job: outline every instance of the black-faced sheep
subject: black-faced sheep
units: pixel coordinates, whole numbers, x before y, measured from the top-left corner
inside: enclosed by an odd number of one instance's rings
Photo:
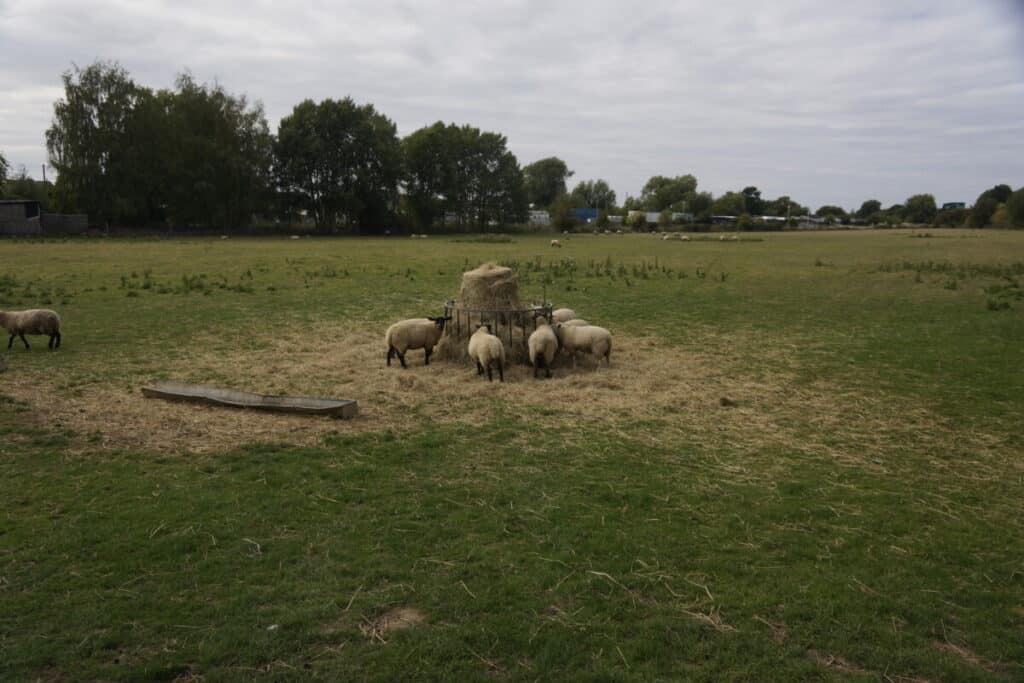
[[[60,318],[56,312],[48,309],[30,309],[30,310],[0,312],[0,326],[6,329],[10,335],[8,349],[12,347],[15,337],[20,337],[27,349],[31,348],[25,338],[25,334],[36,335],[49,335],[48,347],[52,350],[59,348],[61,343]]]
[[[411,319],[400,321],[390,326],[385,334],[385,342],[388,348],[386,363],[390,367],[392,357],[397,356],[403,368],[407,368],[405,354],[408,350],[424,348],[425,352],[425,365],[429,365],[429,360],[435,346],[439,341],[442,335],[446,321],[451,319],[444,317],[426,317],[428,318]]]
[[[568,326],[563,323],[555,323],[553,327],[561,348],[573,356],[573,365],[576,365],[576,352],[580,351],[595,355],[599,360],[603,357],[610,367],[610,354],[612,347],[612,341],[611,334],[607,329],[595,326]]]
[[[558,340],[552,328],[544,318],[536,318],[537,329],[528,337],[528,347],[530,361],[534,368],[534,375],[536,379],[540,367],[545,367],[546,377],[551,378],[551,366],[558,349]]]
[[[499,372],[499,378],[503,383],[503,367],[505,363],[505,350],[502,341],[497,337],[490,333],[490,326],[485,324],[478,327],[470,338],[468,346],[468,354],[476,362],[478,375],[482,375],[486,368],[488,381],[492,381],[492,366],[496,365]]]

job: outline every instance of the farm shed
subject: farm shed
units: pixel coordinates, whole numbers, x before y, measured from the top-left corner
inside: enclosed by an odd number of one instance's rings
[[[0,235],[19,236],[34,235],[80,234],[88,228],[88,218],[86,214],[56,214],[43,212],[40,202],[33,200],[0,200]]]
[[[41,215],[41,207],[39,202],[30,200],[0,200],[0,235],[40,235],[42,230]]]

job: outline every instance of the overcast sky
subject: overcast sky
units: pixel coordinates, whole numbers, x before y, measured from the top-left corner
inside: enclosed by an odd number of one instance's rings
[[[46,159],[44,132],[50,123],[53,102],[63,95],[59,76],[74,63],[84,66],[97,59],[119,61],[138,83],[155,88],[172,86],[175,74],[188,68],[198,81],[219,82],[229,91],[263,101],[271,128],[301,100],[350,97],[373,105],[396,122],[401,136],[439,119],[501,132],[522,164],[558,155],[577,173],[572,180],[606,178],[622,201],[654,175],[695,174],[700,189],[720,193],[755,184],[767,199],[786,194],[814,208],[826,203],[855,208],[870,197],[891,205],[919,192],[932,192],[938,201],[968,201],[996,183],[1024,186],[1024,0],[842,0],[575,2],[508,0],[499,2],[409,1],[288,2],[263,0],[184,2],[133,0],[0,0],[0,149],[15,168],[23,165],[37,178]]]

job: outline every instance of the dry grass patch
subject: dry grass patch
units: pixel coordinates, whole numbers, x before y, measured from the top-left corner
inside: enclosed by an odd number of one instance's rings
[[[409,432],[430,424],[483,424],[499,415],[564,431],[566,441],[585,448],[591,428],[669,450],[683,443],[702,450],[734,449],[746,458],[721,464],[733,477],[760,476],[773,464],[757,462],[761,453],[771,448],[832,457],[843,463],[884,471],[892,465],[885,458],[895,439],[927,446],[954,442],[978,447],[979,457],[997,444],[956,431],[922,406],[894,411],[885,393],[818,383],[796,384],[793,358],[784,351],[764,353],[756,374],[735,361],[648,338],[617,337],[611,368],[586,359],[574,370],[564,358],[557,360],[553,379],[534,380],[530,366],[512,365],[503,384],[480,379],[471,365],[438,361],[424,368],[421,352],[411,352],[409,370],[385,366],[385,350],[379,333],[352,332],[353,325],[322,324],[297,332],[261,339],[254,330],[244,331],[263,343],[261,348],[242,350],[221,338],[197,338],[195,354],[185,359],[153,359],[145,366],[118,365],[118,358],[82,357],[85,372],[102,378],[105,366],[118,381],[96,381],[70,391],[61,388],[61,379],[37,370],[8,374],[4,393],[31,406],[25,418],[92,437],[75,445],[76,450],[100,447],[165,452],[217,452],[255,441],[315,446],[329,435],[382,431]],[[265,393],[357,399],[361,415],[352,421],[290,415],[143,399],[139,388],[158,377]],[[724,339],[703,339],[695,348],[723,348]],[[758,464],[747,474],[746,461]]]
[[[372,619],[364,619],[359,628],[364,637],[383,643],[387,643],[387,637],[390,633],[415,627],[425,624],[427,620],[423,613],[413,608],[404,607],[392,608],[387,612]]]

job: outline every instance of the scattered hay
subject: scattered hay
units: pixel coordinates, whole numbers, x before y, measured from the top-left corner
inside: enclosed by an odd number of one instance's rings
[[[968,649],[954,644],[948,641],[933,640],[932,645],[938,650],[954,654],[970,664],[977,666],[989,672],[993,671],[993,667],[976,654]]]
[[[426,618],[424,614],[413,608],[398,607],[391,610],[373,619],[364,619],[359,628],[363,636],[371,640],[375,640],[383,643],[387,642],[386,636],[393,632],[419,626],[426,623]]]
[[[421,353],[411,353],[409,370],[384,365],[385,350],[377,331],[351,332],[361,326],[348,323],[324,323],[271,338],[265,329],[237,329],[239,337],[260,339],[259,348],[237,351],[237,341],[211,335],[194,339],[196,353],[172,359],[153,353],[145,364],[84,350],[75,361],[76,377],[56,376],[44,368],[19,370],[4,387],[4,394],[24,408],[18,419],[37,427],[69,430],[77,435],[66,450],[79,453],[106,449],[185,454],[226,452],[251,442],[317,446],[334,436],[387,431],[407,433],[442,424],[482,425],[499,416],[562,431],[564,443],[588,446],[594,432],[617,435],[661,452],[680,441],[703,453],[737,452],[727,463],[710,458],[704,465],[712,475],[755,481],[787,467],[785,459],[767,461],[759,458],[767,450],[832,458],[838,463],[895,475],[904,465],[890,453],[894,441],[944,452],[971,453],[954,461],[936,459],[935,476],[947,482],[952,468],[968,470],[974,477],[1005,476],[1007,466],[1024,474],[1024,464],[1000,458],[1000,441],[985,433],[970,433],[921,407],[907,406],[894,413],[890,397],[875,387],[856,388],[825,382],[795,383],[783,349],[768,358],[756,378],[712,353],[691,350],[720,348],[724,342],[710,333],[695,336],[688,349],[651,338],[619,336],[611,368],[586,357],[574,371],[563,357],[556,361],[551,380],[534,380],[529,366],[510,366],[503,384],[482,381],[471,366],[437,361],[424,368]],[[260,412],[143,399],[139,388],[158,377],[267,393],[358,399],[361,415],[351,420]],[[737,407],[722,410],[721,396],[742,397]]]

